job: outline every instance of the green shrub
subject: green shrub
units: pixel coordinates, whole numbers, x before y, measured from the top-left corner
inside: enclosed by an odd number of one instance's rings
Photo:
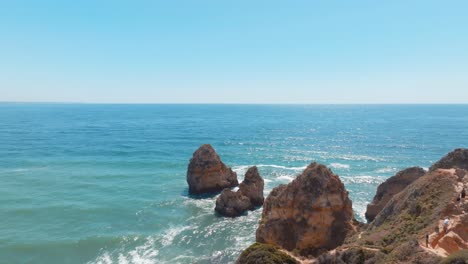
[[[243,251],[239,258],[236,262],[238,264],[254,264],[258,263],[267,264],[298,264],[298,262],[293,258],[277,249],[277,248],[271,245],[259,243],[255,243]]]

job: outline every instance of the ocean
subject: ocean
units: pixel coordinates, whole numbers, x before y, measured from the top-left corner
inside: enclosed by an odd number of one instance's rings
[[[242,250],[254,242],[256,227],[261,215],[261,208],[238,218],[226,218],[215,216],[214,209],[216,197],[195,198],[188,196],[186,177],[187,166],[192,154],[201,144],[210,143],[216,150],[225,164],[237,172],[240,182],[248,166],[256,165],[265,181],[265,196],[278,184],[288,183],[310,163],[316,161],[329,166],[343,181],[351,197],[356,218],[363,221],[366,204],[370,202],[378,185],[399,170],[412,166],[428,167],[448,152],[458,147],[468,147],[468,105],[145,105],[1,103],[0,108],[0,263],[233,263]]]

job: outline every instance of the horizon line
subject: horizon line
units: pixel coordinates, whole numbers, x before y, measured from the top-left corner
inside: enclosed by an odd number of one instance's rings
[[[323,103],[306,103],[284,102],[270,102],[272,103],[256,102],[243,103],[241,102],[221,102],[217,103],[209,102],[202,102],[198,103],[192,102],[167,102],[169,103],[161,102],[77,102],[69,101],[71,102],[63,101],[0,101],[0,104],[73,104],[106,105],[468,105],[468,102],[460,103],[434,102],[381,102],[371,103],[367,102],[347,103],[336,103],[331,102]]]

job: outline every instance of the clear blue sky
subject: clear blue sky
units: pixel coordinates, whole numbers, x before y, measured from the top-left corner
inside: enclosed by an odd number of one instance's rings
[[[91,0],[69,1],[28,1],[17,0],[0,2],[0,101],[160,103],[468,103],[468,1],[396,1],[252,1],[202,1],[119,1]]]

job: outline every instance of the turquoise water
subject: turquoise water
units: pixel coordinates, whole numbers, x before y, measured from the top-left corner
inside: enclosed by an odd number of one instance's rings
[[[377,185],[400,169],[416,165],[427,167],[455,147],[468,147],[468,105],[353,105],[290,106],[286,105],[97,105],[75,104],[0,104],[0,263],[229,263],[235,260],[241,250],[254,241],[254,234],[262,210],[257,210],[235,219],[216,217],[213,210],[215,198],[195,199],[188,197],[185,175],[188,162],[194,150],[204,143],[211,143],[227,165],[233,167],[241,181],[248,166],[257,165],[266,182],[265,195],[280,183],[289,183],[310,161],[318,161],[331,167],[341,178],[350,192],[356,217],[362,221],[366,205],[372,198]]]

